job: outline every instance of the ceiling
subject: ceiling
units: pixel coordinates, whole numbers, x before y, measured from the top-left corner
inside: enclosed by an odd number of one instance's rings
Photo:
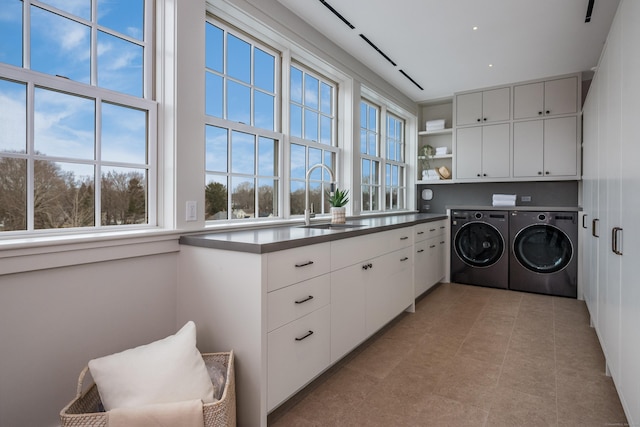
[[[590,23],[585,23],[589,0],[325,0],[277,0],[289,9],[416,102],[432,100],[451,96],[456,92],[589,70],[596,66],[619,0],[595,0]],[[355,27],[351,29],[328,8],[326,3]],[[391,60],[394,65],[366,42],[359,34],[362,34]],[[402,74],[401,70],[414,80],[421,89]]]

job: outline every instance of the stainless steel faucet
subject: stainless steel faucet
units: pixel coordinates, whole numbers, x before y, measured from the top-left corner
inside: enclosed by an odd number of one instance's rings
[[[309,207],[309,194],[310,190],[309,185],[309,180],[311,172],[315,169],[319,167],[323,168],[329,172],[331,181],[330,186],[330,195],[334,194],[336,186],[334,172],[327,166],[321,163],[319,163],[312,166],[307,170],[305,178],[305,208],[304,213],[305,221],[305,225],[310,225],[311,213]]]

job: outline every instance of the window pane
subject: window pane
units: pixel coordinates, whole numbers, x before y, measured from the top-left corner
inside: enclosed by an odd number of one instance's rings
[[[90,29],[86,26],[54,14],[32,6],[31,11],[31,69],[53,75],[61,76],[84,83],[90,84]]]
[[[223,118],[223,78],[210,72],[205,72],[205,94],[206,114],[214,117]]]
[[[370,210],[379,210],[379,187],[371,187],[370,192],[371,190],[371,199]]]
[[[15,0],[1,1],[0,26],[0,62],[20,67],[23,66],[22,54],[23,48],[22,13],[22,8],[23,2]]]
[[[305,194],[305,183],[302,181],[291,181],[290,202],[290,211],[291,215],[300,215],[304,214]]]
[[[231,172],[234,173],[249,174],[253,175],[255,171],[255,137],[252,135],[240,132],[234,131],[232,133],[231,150]]]
[[[147,174],[145,169],[121,168],[116,167],[104,168],[103,166],[101,181],[101,221],[103,225],[144,224],[148,222],[147,215],[147,202],[146,198],[147,190]]]
[[[117,31],[130,37],[140,40],[144,40],[144,0],[98,0],[98,23],[104,26]],[[69,0],[57,0],[66,2]]]
[[[309,148],[309,169],[314,166],[322,162],[322,151],[318,149],[313,148]],[[315,180],[321,180],[323,175],[323,168],[318,167],[312,171],[310,175],[310,179]]]
[[[98,57],[97,62],[98,86],[139,97],[143,96],[143,81],[144,77],[143,62],[143,47],[133,43],[100,31],[98,31]]]
[[[367,153],[373,156],[378,156],[377,141],[377,135],[374,133],[368,133],[367,138],[368,142],[368,146]]]
[[[259,88],[270,92],[274,92],[275,77],[275,58],[271,55],[255,47],[254,52],[254,85]]]
[[[258,195],[259,217],[273,217],[278,216],[277,203],[277,180],[260,179],[259,182]]]
[[[206,67],[223,74],[223,51],[224,53],[223,38],[224,33],[223,30],[211,24],[206,23],[206,56],[205,54]]]
[[[399,169],[397,165],[393,165],[392,168],[392,185],[394,186],[398,186],[399,184]]]
[[[320,142],[327,145],[332,145],[332,119],[325,116],[321,116],[321,123]]]
[[[269,138],[261,137],[260,136],[259,141],[258,175],[265,176],[275,176],[277,171],[276,159],[277,153],[277,145],[275,140]]]
[[[228,198],[227,185],[227,179],[225,176],[207,175],[207,183],[205,189],[205,220],[224,220],[228,219],[227,210],[227,202]]]
[[[249,87],[232,81],[227,81],[227,119],[230,120],[246,124],[250,124],[250,120],[251,92]]]
[[[318,130],[318,114],[312,111],[305,109],[304,113],[305,119],[304,125],[305,127],[305,134],[304,138],[312,141],[317,142],[319,133]]]
[[[372,131],[376,131],[376,133],[378,129],[377,122],[377,113],[378,113],[377,109],[373,108],[374,107],[369,107],[368,120],[367,128]]]
[[[362,189],[362,197],[361,195],[362,203],[362,209],[363,211],[367,211],[371,210],[371,206],[370,197],[371,197],[370,186],[363,186]]]
[[[291,136],[295,137],[302,138],[302,108],[298,106],[291,105],[291,110],[290,114],[291,116],[290,120]]]
[[[76,0],[72,1],[66,0],[41,0],[42,2],[52,6],[56,8],[66,12],[77,16],[87,20],[91,20],[91,0]]]
[[[101,142],[102,160],[144,164],[147,160],[147,115],[145,111],[138,110],[113,104],[102,103],[102,133]]]
[[[320,182],[315,182],[311,181],[309,184],[309,208],[312,212],[319,213],[323,213],[322,196],[322,186]],[[304,212],[304,206],[303,208],[303,214]]]
[[[27,164],[26,160],[6,157],[0,157],[0,231],[26,230],[27,224],[26,211],[27,189]]]
[[[271,130],[275,130],[274,127],[275,118],[274,113],[275,108],[274,104],[275,98],[272,96],[258,91],[254,91],[254,114],[255,126],[261,128]]]
[[[43,229],[77,227],[93,226],[95,222],[94,205],[94,165],[87,165],[35,160],[34,165],[34,229]]]
[[[26,153],[26,84],[16,83],[0,79],[0,151],[5,151]]]
[[[371,180],[372,184],[376,185],[380,185],[379,178],[380,174],[379,173],[380,162],[376,161],[372,161]]]
[[[387,187],[391,186],[391,166],[390,164],[386,164],[385,167],[385,184]]]
[[[89,159],[94,159],[94,133],[95,101],[88,99],[36,87],[35,92],[34,143],[36,152],[43,155]]]
[[[361,102],[360,107],[360,126],[362,129],[366,129],[368,120],[367,121],[368,108],[367,104],[363,102]]]
[[[360,150],[362,154],[366,154],[367,152],[367,134],[366,130],[362,129],[361,128],[360,135]]]
[[[222,128],[207,125],[205,130],[206,136],[205,151],[206,149],[205,167],[207,171],[227,172],[227,159],[228,153],[227,149],[228,145],[227,136],[227,130]]]
[[[229,76],[249,84],[251,83],[251,48],[250,44],[228,33],[227,40],[227,73]]]
[[[321,112],[325,114],[331,115],[332,113],[333,100],[332,98],[333,88],[329,85],[325,83],[321,83]]]
[[[304,103],[307,107],[318,110],[319,90],[319,80],[307,74],[305,76],[305,96]]]
[[[236,219],[251,218],[255,217],[255,188],[253,179],[249,179],[240,177],[231,177],[232,185],[232,219]]]
[[[291,144],[291,177],[297,179],[305,179],[306,169],[306,151],[305,146],[300,145],[296,144]]]
[[[290,97],[292,101],[297,103],[302,104],[302,75],[303,75],[302,71],[292,66],[290,69],[291,76],[290,77]]]

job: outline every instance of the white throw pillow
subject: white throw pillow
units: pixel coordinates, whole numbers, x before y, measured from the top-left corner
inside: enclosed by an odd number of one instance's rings
[[[91,360],[88,365],[92,376],[97,386],[105,410],[138,406],[159,403],[164,403],[200,399],[205,403],[213,402],[213,386],[203,359],[196,346],[196,328],[193,321],[189,321],[176,334],[155,342],[107,356]]]

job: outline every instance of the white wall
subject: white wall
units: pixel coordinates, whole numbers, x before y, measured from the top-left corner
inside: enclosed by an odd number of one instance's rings
[[[147,343],[176,332],[176,313],[177,253],[164,254],[14,274],[0,276],[0,427],[48,426],[59,425],[59,412],[75,395],[77,378],[80,372],[90,359]]]

